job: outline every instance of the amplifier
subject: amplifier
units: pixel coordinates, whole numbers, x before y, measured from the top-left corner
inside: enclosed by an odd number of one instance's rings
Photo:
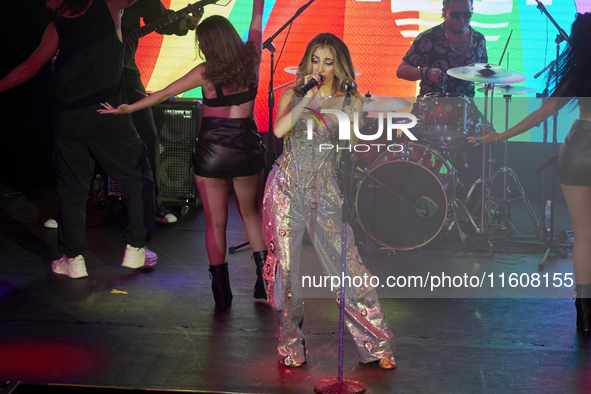
[[[160,157],[159,188],[161,197],[186,198],[197,198],[197,191],[194,179],[192,156],[196,140],[199,134],[201,111],[201,103],[195,99],[188,99],[180,98],[164,102],[152,108],[154,118],[160,141]]]
[[[192,156],[196,140],[198,136],[201,116],[201,102],[195,99],[187,98],[180,98],[164,102],[152,107],[152,111],[160,142],[160,170],[158,174],[160,197],[187,199],[198,198],[198,193],[194,179]],[[116,183],[109,177],[108,190],[108,196],[121,196]]]

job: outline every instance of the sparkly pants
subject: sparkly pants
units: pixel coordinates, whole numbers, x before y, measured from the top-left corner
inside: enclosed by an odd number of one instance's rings
[[[263,211],[264,235],[269,254],[265,267],[264,277],[268,282],[268,301],[275,307],[280,327],[280,335],[278,349],[279,362],[285,365],[303,363],[306,358],[305,338],[302,329],[304,308],[299,273],[300,257],[304,231],[307,230],[321,263],[325,275],[341,277],[341,211],[342,201],[334,180],[330,180],[314,187],[306,189],[293,187],[284,172],[279,168],[265,193]],[[372,287],[347,288],[345,300],[345,323],[355,343],[360,362],[367,363],[392,355],[394,348],[394,339],[375,291]],[[349,226],[347,230],[346,250],[347,268],[346,274],[352,278],[365,275],[372,276],[363,265],[355,244],[352,231]]]

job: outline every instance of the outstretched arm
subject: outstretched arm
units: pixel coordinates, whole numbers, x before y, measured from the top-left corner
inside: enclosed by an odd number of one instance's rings
[[[566,105],[572,99],[568,97],[560,97],[552,96],[545,100],[541,107],[527,116],[521,121],[514,126],[502,133],[497,133],[489,130],[485,130],[486,135],[482,137],[468,137],[469,142],[497,143],[523,133],[528,130],[538,125]]]
[[[39,46],[25,62],[18,66],[1,80],[0,81],[0,92],[4,91],[17,86],[25,82],[35,76],[40,69],[54,56],[59,46],[59,38],[53,22],[51,22],[46,29]]]
[[[253,0],[253,10],[248,39],[250,41],[254,42],[261,51],[262,49],[262,18],[264,6],[264,0]]]
[[[202,74],[204,71],[204,66],[203,63],[194,68],[183,77],[169,85],[164,89],[156,92],[130,105],[126,104],[123,104],[116,108],[107,103],[102,104],[105,109],[99,109],[98,112],[104,114],[119,114],[130,113],[158,104],[186,91],[203,85],[204,81]]]

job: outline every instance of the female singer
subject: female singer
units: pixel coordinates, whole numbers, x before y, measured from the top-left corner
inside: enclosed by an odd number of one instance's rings
[[[129,113],[160,103],[186,91],[200,86],[203,90],[204,115],[195,149],[194,162],[195,178],[204,207],[206,222],[206,246],[209,259],[213,293],[217,310],[225,310],[231,306],[232,296],[226,259],[226,239],[225,235],[228,213],[228,192],[231,179],[237,197],[239,209],[253,253],[256,265],[257,277],[254,293],[255,298],[266,298],[266,292],[262,272],[267,251],[263,240],[260,206],[260,197],[266,160],[266,150],[261,140],[253,117],[258,85],[262,43],[262,14],[265,0],[254,0],[252,18],[247,42],[243,43],[237,31],[227,19],[216,14],[200,22],[196,31],[196,39],[200,53],[205,56],[206,62],[200,64],[183,77],[163,89],[131,105],[124,104],[115,109],[105,102],[102,112],[116,114]]]
[[[591,336],[591,100],[591,79],[588,74],[591,67],[591,54],[588,49],[588,38],[591,34],[591,13],[578,14],[572,26],[570,43],[560,58],[554,78],[555,87],[551,97],[546,100],[539,109],[529,115],[516,125],[502,133],[498,134],[493,131],[487,131],[484,137],[469,137],[470,142],[496,143],[522,133],[537,125],[559,110],[576,97],[579,108],[579,119],[574,122],[560,150],[556,168],[570,214],[575,235],[572,258],[576,285],[576,293],[577,329],[583,331],[585,336]]]
[[[288,367],[300,367],[306,360],[305,338],[302,331],[303,313],[302,291],[298,277],[302,239],[305,229],[309,234],[326,275],[340,276],[341,256],[342,200],[335,175],[336,153],[334,149],[318,151],[319,145],[324,143],[336,145],[338,126],[337,119],[325,114],[329,129],[305,122],[304,111],[327,109],[343,109],[345,85],[354,81],[355,75],[349,50],[342,40],[329,32],[315,36],[308,45],[298,68],[296,88],[286,90],[280,99],[274,132],[277,137],[284,139],[284,148],[265,193],[263,208],[264,235],[269,254],[265,267],[264,277],[268,280],[268,300],[276,308],[280,329],[278,352],[279,362]],[[370,287],[347,288],[345,322],[356,344],[359,360],[366,363],[379,360],[380,368],[395,369],[393,353],[393,337],[374,289]],[[348,227],[346,241],[347,273],[351,278],[370,274],[363,265],[354,242],[352,230]],[[301,87],[313,80],[318,84],[303,94],[298,93]],[[313,139],[308,139],[307,125],[314,125]],[[353,107],[360,109],[360,100],[353,99]],[[354,87],[351,92],[353,97],[361,96]]]

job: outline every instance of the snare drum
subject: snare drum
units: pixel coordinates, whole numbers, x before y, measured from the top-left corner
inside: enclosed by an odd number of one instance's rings
[[[448,203],[453,202],[456,191],[456,182],[455,171],[447,160],[438,152],[427,146],[411,143],[402,152],[383,152],[373,163],[371,169],[357,185],[356,209],[359,222],[369,237],[381,245],[397,250],[409,250],[417,248],[431,241],[444,226],[448,211]]]
[[[420,124],[422,140],[428,145],[440,150],[446,151],[465,148],[467,145],[466,135],[467,135],[466,123],[468,100],[466,96],[455,93],[436,93],[432,92],[418,98],[421,119]]]

